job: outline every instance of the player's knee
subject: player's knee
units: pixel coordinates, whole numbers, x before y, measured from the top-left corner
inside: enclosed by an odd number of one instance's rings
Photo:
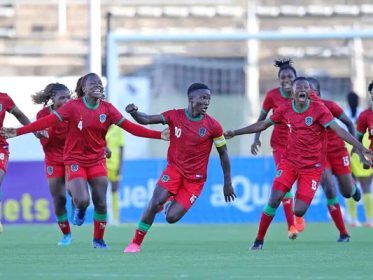
[[[84,209],[88,207],[90,202],[89,199],[79,198],[74,198],[74,203],[76,208],[80,209]]]
[[[167,213],[166,217],[166,221],[171,224],[175,223],[181,218],[176,215],[171,213]]]

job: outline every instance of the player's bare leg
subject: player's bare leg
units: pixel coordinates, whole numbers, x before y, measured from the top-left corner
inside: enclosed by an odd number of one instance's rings
[[[106,197],[108,185],[108,180],[106,176],[100,176],[88,180],[91,187],[92,199],[94,206],[94,226],[93,243],[93,247],[96,248],[105,249],[110,248],[106,244],[103,239],[107,222],[107,202]]]
[[[52,178],[48,179],[48,183],[51,195],[52,195],[54,207],[55,214],[57,218],[57,221],[63,235],[62,239],[57,244],[61,246],[66,246],[70,245],[72,240],[71,235],[70,225],[68,220],[66,206],[66,198],[65,177],[59,178]]]
[[[273,188],[278,185],[284,186],[282,184],[275,181],[270,196],[268,203],[265,207],[262,213],[261,217],[258,231],[256,239],[253,244],[250,248],[250,250],[254,250],[254,251],[262,249],[264,241],[264,238],[269,227],[275,215],[275,213],[286,193],[286,192],[276,189],[278,188]]]
[[[373,228],[373,195],[371,189],[373,176],[369,176],[371,177],[359,177],[358,179],[362,188],[363,194],[363,199],[365,211],[366,221],[364,225],[365,226],[371,228]]]
[[[1,220],[2,222],[2,209],[1,211],[2,207],[2,187],[1,189],[2,182],[5,176],[5,174],[4,170],[0,169],[0,233],[4,232],[3,231],[3,226]]]
[[[336,175],[336,176],[341,194],[346,198],[350,198],[351,196],[357,203],[361,198],[361,194],[359,189],[355,186],[353,178],[351,174],[344,174],[340,175]]]
[[[166,219],[169,224],[175,223],[181,219],[187,212],[187,211],[181,204],[174,200],[171,203],[167,209],[166,214]]]
[[[340,236],[337,242],[349,242],[350,238],[344,223],[339,203],[338,202],[336,188],[333,179],[333,175],[330,169],[326,168],[323,173],[321,181],[321,185],[323,189],[327,199],[327,207],[333,221],[334,221],[335,225],[339,231]],[[350,190],[350,196],[352,190]]]
[[[159,211],[159,209],[167,200],[170,196],[170,193],[165,189],[157,185],[154,191],[151,199],[149,202],[147,207],[142,216],[137,229],[134,237],[128,246],[124,249],[124,253],[135,253],[140,252],[142,243],[144,238],[154,221],[156,215]]]
[[[75,208],[74,217],[72,221],[73,224],[79,226],[83,224],[85,219],[85,214],[86,210],[89,205],[90,201],[90,197],[88,189],[88,185],[86,179],[82,178],[75,178],[68,182],[69,188],[72,198],[72,203],[74,204]]]

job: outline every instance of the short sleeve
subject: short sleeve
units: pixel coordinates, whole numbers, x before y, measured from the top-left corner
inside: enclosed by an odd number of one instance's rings
[[[317,112],[319,112],[317,120],[322,126],[326,128],[327,127],[332,123],[335,121],[335,120],[331,112],[327,107],[320,103],[318,107],[316,107]]]
[[[359,116],[357,122],[357,130],[358,134],[362,135],[365,134],[365,133],[367,129],[367,123],[366,116],[365,112],[362,112]]]
[[[114,107],[111,103],[107,103],[109,106],[109,116],[110,124],[120,125],[125,119],[125,117],[120,113],[118,109]]]
[[[262,108],[262,112],[267,113],[273,108],[273,100],[270,94],[267,94],[263,102]]]
[[[331,105],[330,110],[333,116],[337,118],[341,118],[344,113],[344,111],[337,103],[333,102],[332,103],[331,102],[332,106]]]
[[[283,122],[283,113],[284,111],[283,106],[279,106],[281,107],[277,108],[269,118],[267,118],[267,121],[272,124],[280,123]]]
[[[68,102],[58,109],[57,110],[53,110],[52,113],[56,115],[60,121],[69,120],[71,113],[73,109],[73,104],[75,104],[71,101],[69,102]]]
[[[6,110],[7,112],[12,113],[12,111],[16,105],[15,104],[11,97],[10,98],[7,94],[6,97],[7,95]]]
[[[161,115],[163,119],[163,124],[169,124],[171,122],[174,115],[175,110],[169,110],[167,111],[166,111],[162,113],[161,114]]]
[[[217,147],[218,148],[223,146],[226,145],[226,140],[223,133],[223,129],[219,122],[215,120],[213,120],[212,127],[212,136],[215,147]]]

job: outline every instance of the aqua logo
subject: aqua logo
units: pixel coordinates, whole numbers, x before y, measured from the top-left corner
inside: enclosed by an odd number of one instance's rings
[[[280,177],[282,175],[283,171],[281,170],[277,170],[276,173],[276,177]]]

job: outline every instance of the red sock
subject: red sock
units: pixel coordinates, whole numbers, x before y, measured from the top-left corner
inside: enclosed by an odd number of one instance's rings
[[[288,228],[289,230],[291,226],[294,226],[294,221],[293,204],[293,198],[284,198],[282,201],[284,212],[288,226]]]
[[[70,224],[69,226],[69,222],[67,219],[66,221],[60,222],[58,222],[58,227],[59,225],[60,229],[64,235],[69,234],[71,233]]]
[[[257,235],[257,239],[260,240],[264,240],[265,235],[270,225],[272,220],[273,220],[274,216],[272,216],[268,215],[263,212],[261,216],[259,227]]]
[[[348,234],[343,220],[342,215],[340,208],[340,206],[337,202],[336,204],[330,205],[328,205],[328,209],[331,216],[334,222],[340,233],[341,234]]]
[[[103,239],[107,222],[105,221],[100,221],[94,220],[94,239],[99,240]]]
[[[135,235],[133,239],[132,238],[132,242],[137,244],[140,245],[141,245],[145,236],[147,232],[148,231],[142,231],[138,229],[136,229]]]

